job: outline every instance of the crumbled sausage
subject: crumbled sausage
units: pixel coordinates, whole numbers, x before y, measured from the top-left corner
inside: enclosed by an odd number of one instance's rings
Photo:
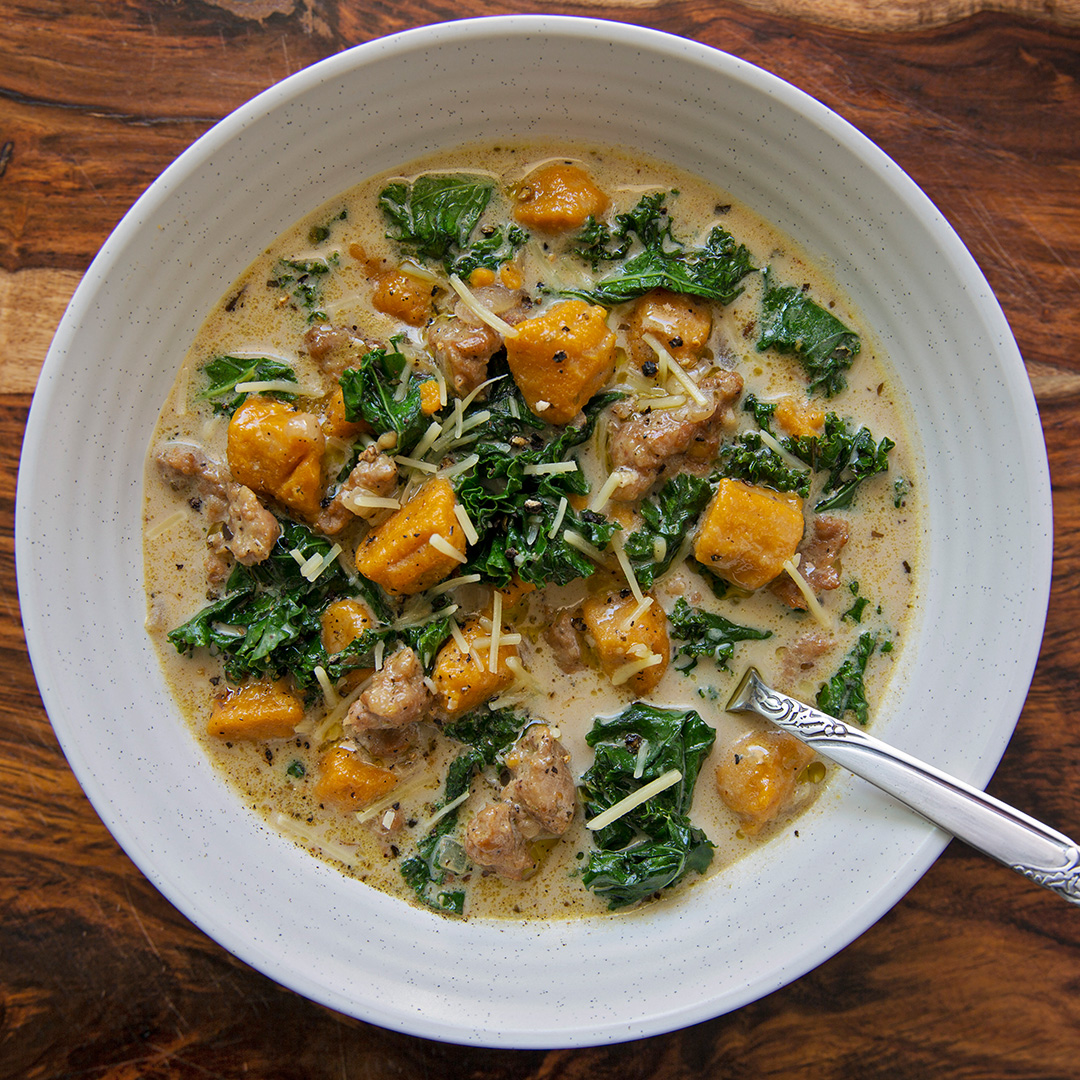
[[[424,670],[415,652],[410,648],[404,647],[393,654],[374,675],[370,685],[351,706],[343,723],[346,732],[359,734],[372,730],[400,728],[425,718],[431,703],[431,695],[424,679]]]
[[[715,459],[724,430],[733,422],[732,407],[742,393],[743,379],[736,371],[716,367],[696,384],[708,401],[704,407],[691,399],[677,408],[638,413],[628,400],[612,406],[613,421],[610,430],[610,452],[612,463],[624,478],[616,493],[618,500],[629,501],[639,499],[668,472],[691,470]]]
[[[801,575],[816,593],[833,590],[839,586],[841,579],[841,565],[840,554],[849,537],[849,528],[847,522],[839,518],[816,515],[807,534],[796,550],[802,555],[798,568]],[[786,605],[797,610],[805,610],[807,606],[805,598],[789,575],[781,575],[768,586]]]
[[[551,621],[543,632],[544,639],[551,647],[556,663],[563,672],[569,674],[583,669],[585,665],[582,659],[581,643],[578,634],[573,625],[573,612],[568,609],[562,611]]]
[[[393,458],[379,450],[378,446],[374,444],[365,449],[354,468],[343,482],[327,506],[323,508],[316,522],[316,529],[329,536],[337,535],[355,516],[369,521],[383,512],[378,508],[352,508],[346,505],[345,497],[354,493],[384,497],[391,494],[398,482],[398,468]]]
[[[225,569],[221,559],[222,548],[227,549],[242,565],[253,565],[266,559],[280,535],[280,526],[273,514],[264,507],[251,489],[231,479],[226,468],[205,455],[201,448],[191,444],[170,443],[159,449],[156,460],[164,479],[176,490],[190,490],[196,492],[210,523],[224,525],[221,534],[212,533],[208,541],[214,561],[214,576],[220,578]]]

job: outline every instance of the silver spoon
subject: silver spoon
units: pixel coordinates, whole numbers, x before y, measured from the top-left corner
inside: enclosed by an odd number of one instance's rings
[[[993,797],[866,734],[862,731],[765,685],[755,668],[750,666],[726,707],[731,712],[753,712],[793,735],[832,760],[891,795],[940,828],[1073,903],[1080,904],[1080,848],[1074,841]]]

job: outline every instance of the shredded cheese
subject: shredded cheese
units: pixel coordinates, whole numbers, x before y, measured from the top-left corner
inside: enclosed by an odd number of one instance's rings
[[[818,600],[810,585],[797,568],[797,561],[800,557],[797,553],[794,559],[789,559],[783,563],[783,569],[787,572],[806,601],[810,612],[818,623],[825,628],[830,630],[834,628],[831,619]]]
[[[325,702],[328,708],[332,708],[339,704],[341,699],[330,680],[324,667],[320,665],[315,665],[313,672],[322,690]]]
[[[337,558],[343,550],[339,544],[334,544],[332,548],[324,555],[314,554],[300,566],[301,575],[310,582],[314,582]]]
[[[460,503],[455,502],[454,509],[454,513],[462,527],[468,544],[476,544],[479,539],[479,535],[464,506]]]
[[[326,855],[348,865],[353,865],[357,860],[357,852],[324,836],[321,830],[307,826],[280,812],[273,814],[273,824],[282,832],[293,839],[307,845],[316,847]]]
[[[432,421],[425,433],[413,449],[413,457],[420,459],[424,458],[427,452],[436,440],[443,433],[443,425],[437,421]]]
[[[610,680],[613,686],[618,686],[622,685],[635,675],[647,669],[663,662],[663,655],[655,653],[651,653],[642,659],[629,661],[620,666],[613,672]]]
[[[577,472],[579,468],[577,461],[561,461],[548,463],[525,465],[522,470],[525,475],[542,475],[563,474]]]
[[[493,596],[493,605],[491,619],[491,637],[488,660],[488,672],[497,674],[498,668],[498,656],[501,642],[502,630],[502,617],[503,597],[501,591],[495,589]]]
[[[643,774],[646,761],[650,745],[648,739],[642,739],[639,745],[635,761],[635,766],[633,774],[633,779],[640,779]]]
[[[682,780],[681,770],[673,769],[621,800],[586,823],[586,827],[592,831],[597,831],[609,825],[654,796],[673,786]]]
[[[394,461],[409,468],[424,472],[433,474],[438,471],[438,467],[431,463],[412,457],[404,455],[395,455]]]
[[[177,510],[158,522],[146,533],[146,540],[155,540],[176,525],[183,522],[186,518],[185,512],[181,510]]]
[[[620,488],[627,477],[628,471],[620,467],[612,472],[594,495],[588,507],[590,511],[600,512],[604,509],[614,493]]]
[[[436,596],[456,588],[467,584],[476,583],[481,580],[481,575],[477,573],[473,574],[462,575],[448,579],[433,586],[427,590],[428,596]],[[440,612],[440,616],[446,613]]]
[[[438,532],[431,534],[428,541],[431,546],[441,553],[454,560],[462,564],[467,562],[467,556],[456,548],[444,537]]]
[[[783,446],[775,437],[765,430],[760,430],[758,433],[762,443],[782,457],[782,458],[789,467],[800,470],[806,470],[806,463],[802,461],[787,451]]]
[[[471,653],[471,649],[470,645],[463,635],[459,625],[455,619],[451,618],[449,622],[449,627],[451,635],[460,652],[463,654]]]
[[[615,532],[612,537],[612,547],[620,567],[635,598],[641,611],[649,605],[644,604],[645,599],[624,547],[624,543],[620,532]]]
[[[557,511],[552,525],[547,533],[548,539],[554,539],[558,532],[564,519],[568,504],[567,496],[561,496]]]
[[[401,505],[400,499],[372,495],[365,492],[360,488],[343,494],[340,499],[341,503],[348,509],[354,512],[358,512],[365,509],[400,509]]]
[[[541,684],[524,665],[520,658],[516,656],[511,656],[506,659],[506,666],[514,675],[516,680],[530,689],[535,690],[541,689]]]
[[[452,287],[468,309],[505,339],[515,335],[515,330],[507,323],[480,302],[457,274],[451,274],[449,280]]]
[[[601,565],[607,565],[607,561],[603,553],[574,530],[566,529],[563,533],[563,539],[569,545],[576,548]]]
[[[468,799],[472,792],[467,790],[459,796],[439,809],[429,820],[418,827],[417,834],[424,835],[445,816],[454,810]]]
[[[470,454],[458,462],[439,470],[437,474],[439,477],[450,478],[461,474],[467,472],[473,468],[479,460],[478,454]]]
[[[694,381],[671,354],[653,334],[645,334],[643,338],[648,343],[667,366],[670,373],[683,387],[689,395],[700,406],[708,405],[708,400]]]

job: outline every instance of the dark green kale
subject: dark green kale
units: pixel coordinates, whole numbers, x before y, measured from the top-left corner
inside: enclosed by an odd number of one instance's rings
[[[306,311],[308,323],[328,321],[328,315],[320,308],[323,279],[337,263],[338,256],[334,253],[325,259],[279,259],[274,277],[266,283],[269,287],[286,289],[291,293],[294,303]]]
[[[814,472],[828,472],[820,497],[813,507],[817,513],[851,507],[857,488],[866,480],[889,469],[888,456],[895,445],[894,441],[884,436],[878,443],[869,429],[861,426],[855,428],[832,411],[826,415],[822,435],[792,437],[773,435],[786,451],[809,466]],[[760,402],[753,394],[747,394],[742,407],[752,414],[761,428],[770,434],[775,403]]]
[[[847,712],[853,712],[858,722],[864,726],[868,723],[869,707],[865,690],[864,678],[867,665],[877,646],[877,638],[873,633],[863,633],[834,676],[819,688],[816,698],[816,704],[821,711],[842,720]],[[887,651],[883,644],[882,651]]]
[[[602,262],[622,261],[628,255],[636,236],[643,248],[662,244],[665,238],[670,238],[671,226],[665,201],[668,193],[660,191],[644,195],[631,212],[615,215],[614,228],[590,215],[581,231],[572,241],[572,251],[591,265],[596,272]]]
[[[460,173],[426,173],[411,182],[397,180],[384,188],[379,197],[379,205],[390,226],[387,236],[396,241],[405,250],[420,258],[452,265],[455,254],[464,251],[473,231],[489,203],[495,184],[491,178]]]
[[[642,587],[648,589],[669,567],[712,496],[713,488],[707,479],[687,473],[680,473],[666,482],[656,495],[642,501],[639,508],[645,524],[626,538],[625,547],[636,577]]]
[[[329,237],[331,233],[335,222],[347,219],[347,210],[343,208],[340,212],[331,218],[324,224],[312,226],[308,234],[309,243],[313,246],[317,246],[325,242]]]
[[[593,834],[597,845],[582,876],[583,884],[607,900],[611,910],[636,903],[679,881],[690,871],[703,872],[712,860],[713,844],[687,819],[698,772],[715,739],[715,731],[693,710],[660,709],[637,701],[616,718],[596,720],[586,739],[595,750],[595,761],[582,777],[582,793],[588,820],[672,770],[681,772],[681,780]]]
[[[585,423],[579,427],[552,428],[544,424],[540,429],[513,387],[507,387],[497,409],[485,424],[484,441],[472,447],[478,461],[454,483],[457,497],[481,536],[462,572],[481,574],[485,580],[504,587],[514,574],[530,584],[565,583],[592,574],[597,567],[588,556],[564,540],[565,530],[575,531],[590,544],[601,549],[608,545],[617,524],[601,515],[562,506],[562,499],[589,492],[582,472],[532,473],[529,468],[567,461],[571,450],[590,438],[598,412],[616,398],[612,395],[600,395],[585,406]],[[513,410],[511,400],[520,404]]]
[[[247,393],[235,391],[236,385],[250,382],[283,381],[297,383],[297,378],[292,368],[285,362],[265,357],[239,357],[219,354],[206,363],[201,369],[208,379],[208,385],[199,395],[199,399],[212,401],[215,412],[231,416],[247,397]],[[295,400],[295,395],[277,391],[273,395],[285,401]]]
[[[512,260],[517,251],[528,239],[529,235],[526,231],[515,225],[510,225],[506,231],[505,236],[501,229],[495,228],[452,260],[447,267],[448,271],[467,281],[471,273],[478,268],[486,268],[494,271],[503,264]]]
[[[758,433],[751,432],[740,435],[736,441],[728,443],[721,447],[722,476],[741,480],[750,484],[768,487],[780,492],[795,492],[805,499],[810,493],[812,476],[811,471],[791,468],[780,454],[764,442]]]
[[[352,422],[364,420],[377,432],[395,431],[398,437],[396,452],[407,455],[426,431],[432,419],[422,409],[421,378],[410,377],[404,397],[397,397],[407,362],[405,356],[399,352],[377,348],[366,354],[357,367],[346,369],[340,377],[346,419]]]
[[[848,585],[849,590],[855,599],[851,607],[846,610],[841,616],[841,621],[849,619],[856,623],[861,623],[863,612],[870,602],[866,596],[859,596],[860,586],[858,581],[853,581]]]
[[[846,375],[861,347],[859,336],[828,311],[810,299],[804,290],[796,286],[775,284],[767,267],[759,321],[760,333],[757,348],[760,352],[771,347],[782,353],[793,353],[805,370],[811,390],[820,390],[827,396],[834,396],[846,387]]]
[[[341,652],[329,655],[322,651],[316,662],[321,664],[332,681],[353,670],[373,668],[381,646],[383,656],[388,656],[399,649],[407,647],[413,649],[426,671],[431,669],[438,649],[450,635],[450,616],[441,618],[435,617],[417,626],[403,626],[385,625],[368,628],[351,641]]]
[[[736,643],[745,640],[764,640],[772,636],[771,631],[754,629],[737,624],[718,614],[709,613],[691,606],[680,596],[668,618],[671,636],[683,642],[676,648],[676,657],[687,658],[682,664],[676,659],[676,667],[685,673],[692,671],[700,657],[710,657],[721,669],[730,670],[728,665],[733,656]]]
[[[893,506],[898,509],[903,508],[906,504],[906,500],[911,491],[911,486],[910,481],[906,478],[901,477],[894,482],[893,487]]]
[[[445,808],[466,793],[476,772],[496,762],[515,741],[526,723],[524,718],[510,710],[491,710],[481,707],[445,726],[444,734],[467,745],[468,749],[457,756],[448,769],[443,795],[435,810]],[[456,890],[432,893],[432,886],[443,885],[447,870],[436,862],[444,836],[450,844],[457,843],[449,839],[457,827],[457,808],[442,816],[431,831],[417,844],[418,854],[404,861],[401,867],[402,876],[423,903],[436,909],[458,914],[463,914],[464,891]]]
[[[869,429],[861,426],[853,430],[847,422],[830,412],[826,417],[823,434],[819,436],[806,436],[782,440],[785,448],[816,471],[828,471],[821,498],[813,506],[818,513],[851,507],[857,487],[872,476],[888,471],[888,455],[895,445],[894,441],[885,436],[877,443]]]
[[[298,551],[302,561],[314,555],[326,556],[331,544],[298,523],[282,520],[282,532],[266,561],[249,567],[237,564],[230,575],[224,597],[204,607],[197,615],[168,634],[169,641],[182,653],[202,646],[223,657],[225,673],[229,681],[238,682],[248,676],[292,674],[299,687],[306,688],[313,682],[313,668],[326,657],[321,644],[320,613],[332,599],[351,591],[345,573],[336,560],[314,581],[308,581],[300,572],[300,563],[291,552]]]
[[[701,248],[687,247],[675,238],[663,192],[645,196],[629,214],[617,215],[614,232],[593,220],[577,238],[575,251],[596,268],[601,261],[625,261],[618,271],[601,280],[590,290],[570,290],[567,294],[608,306],[628,301],[656,288],[698,296],[728,304],[742,292],[741,280],[754,269],[749,250],[719,225],[715,225]],[[636,240],[642,250],[626,258]]]

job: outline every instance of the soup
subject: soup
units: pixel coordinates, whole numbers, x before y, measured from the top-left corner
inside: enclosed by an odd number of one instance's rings
[[[534,144],[465,147],[368,180],[306,216],[259,255],[221,299],[191,346],[159,421],[146,464],[145,555],[149,630],[180,706],[215,767],[271,825],[369,885],[451,916],[564,918],[634,909],[733,868],[740,856],[787,827],[827,788],[828,768],[794,739],[724,712],[724,703],[749,663],[780,689],[864,724],[871,721],[918,605],[918,467],[900,391],[872,336],[835,283],[788,238],[704,180],[615,150]]]

